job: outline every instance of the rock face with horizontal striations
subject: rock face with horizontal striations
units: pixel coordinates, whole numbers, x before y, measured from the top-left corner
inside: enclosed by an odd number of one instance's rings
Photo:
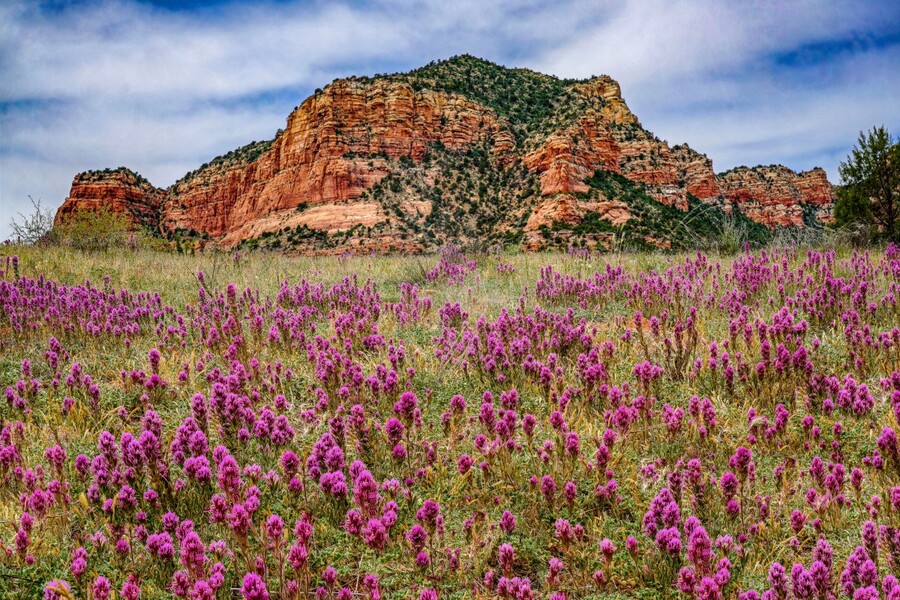
[[[620,228],[622,235],[668,247],[677,242],[663,222],[705,204],[728,213],[733,208],[766,227],[807,225],[804,215],[827,219],[834,193],[821,168],[797,174],[783,167],[739,168],[716,177],[710,159],[685,145],[670,146],[644,129],[625,103],[618,83],[606,75],[584,80],[563,80],[522,69],[509,69],[469,56],[460,56],[402,74],[337,80],[308,98],[290,114],[285,127],[271,141],[255,142],[215,159],[161,191],[130,171],[90,172],[77,176],[57,218],[79,209],[105,205],[164,235],[201,235],[223,246],[273,247],[304,252],[395,250],[413,252],[433,250],[445,243],[523,243],[528,249],[553,245],[545,230],[568,231],[563,237],[568,244],[609,238],[606,226]],[[613,187],[597,188],[606,176],[621,177]]]
[[[140,175],[123,167],[113,170],[84,172],[75,176],[69,195],[57,211],[55,218],[56,223],[62,222],[77,211],[83,209],[96,209],[107,206],[112,212],[125,215],[134,226],[157,230],[160,223],[160,206],[166,191],[154,187]]]
[[[779,165],[749,168],[740,167],[719,175],[722,192],[727,200],[740,208],[748,217],[769,227],[801,227],[805,226],[804,211],[813,219],[823,222],[829,221],[835,197],[833,188],[829,182],[823,169],[817,168],[798,173]]]
[[[299,206],[330,205],[356,199],[391,172],[390,161],[405,157],[420,161],[431,144],[439,143],[450,149],[464,149],[486,136],[493,135],[495,152],[511,149],[514,143],[510,135],[502,129],[492,111],[461,97],[427,90],[414,91],[410,85],[385,81],[366,83],[354,80],[340,80],[308,99],[289,116],[286,127],[265,152],[251,163],[207,168],[188,180],[177,183],[171,192],[176,204],[166,216],[165,223],[168,228],[194,228],[233,244],[260,232],[258,221]],[[340,231],[358,224],[369,226],[380,220],[370,209],[354,210],[335,208],[334,212],[343,216],[333,221],[301,217],[289,220],[291,225],[305,224],[317,229]]]

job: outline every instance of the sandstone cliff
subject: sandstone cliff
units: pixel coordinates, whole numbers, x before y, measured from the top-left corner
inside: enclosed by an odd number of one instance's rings
[[[740,167],[719,175],[719,180],[724,196],[752,219],[770,226],[805,226],[804,211],[812,218],[821,221],[828,221],[835,198],[833,188],[827,179],[825,172],[820,168],[798,173],[780,165],[749,168]]]
[[[491,135],[494,139],[493,152],[511,150],[514,144],[508,132],[502,130],[493,112],[461,97],[427,90],[414,91],[410,85],[381,80],[370,83],[343,79],[311,97],[290,115],[286,126],[263,155],[249,164],[236,164],[223,168],[211,167],[174,186],[164,222],[167,228],[197,229],[232,244],[273,229],[302,226],[335,231],[348,229],[357,224],[368,226],[386,219],[375,204],[345,202],[356,199],[391,172],[390,160],[405,157],[420,161],[430,144],[439,143],[450,149],[462,150]],[[315,206],[318,210],[294,211],[299,205]]]
[[[161,191],[129,171],[91,172],[77,176],[59,215],[104,204],[165,235],[202,234],[227,247],[246,243],[312,252],[397,250],[413,252],[432,249],[448,241],[510,243],[526,241],[527,248],[551,243],[546,230],[555,228],[557,241],[578,242],[592,235],[603,243],[613,227],[665,247],[672,243],[671,223],[703,202],[717,211],[734,209],[766,227],[806,225],[812,219],[826,219],[834,195],[820,168],[798,174],[782,167],[737,169],[716,177],[710,159],[685,145],[671,146],[644,129],[625,103],[618,83],[606,75],[580,81],[560,79],[521,69],[508,69],[468,56],[437,62],[406,74],[337,80],[298,105],[273,141],[255,142],[212,161]],[[647,229],[647,209],[660,219],[658,230]],[[638,211],[633,204],[639,200],[647,205]],[[625,179],[611,181],[600,172]]]
[[[166,191],[154,187],[145,178],[123,167],[113,170],[83,172],[75,176],[69,196],[57,211],[55,219],[58,223],[79,210],[106,207],[115,212],[125,215],[134,225],[152,230],[158,230],[160,223],[160,207]]]

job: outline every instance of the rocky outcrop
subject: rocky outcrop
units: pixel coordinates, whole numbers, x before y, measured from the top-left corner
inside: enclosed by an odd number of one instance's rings
[[[663,203],[687,209],[687,195],[691,194],[702,200],[716,199],[719,195],[719,187],[710,159],[684,145],[672,147],[643,129],[622,98],[619,84],[604,75],[575,86],[575,91],[584,95],[589,103],[592,96],[602,98],[602,105],[599,110],[589,109],[573,126],[552,132],[539,148],[527,154],[523,160],[529,168],[541,173],[541,193],[545,196],[561,193],[582,193],[588,190],[585,181],[595,171],[600,169],[622,174],[634,181],[646,184],[651,195]]]
[[[489,137],[493,140],[493,151],[498,154],[511,151],[516,144],[509,132],[502,129],[496,115],[489,109],[458,96],[427,90],[415,91],[410,85],[381,80],[368,82],[351,79],[338,81],[308,99],[289,116],[286,128],[276,138],[268,151],[250,164],[203,170],[189,180],[177,183],[169,192],[173,200],[164,221],[167,228],[192,228],[235,243],[275,222],[269,215],[298,207],[356,199],[391,172],[389,160],[404,157],[421,161],[430,145],[438,143],[449,149],[463,149]],[[362,224],[372,219],[368,211],[350,211],[345,214],[366,214],[355,221]],[[349,223],[343,218],[331,230],[345,229]]]
[[[121,167],[114,170],[84,172],[75,176],[68,196],[56,213],[55,221],[58,225],[79,210],[94,210],[106,208],[115,213],[124,215],[133,226],[146,228],[152,231],[159,230],[160,208],[165,192],[153,186],[144,178],[130,170]]]
[[[616,226],[626,223],[632,216],[626,203],[620,201],[603,199],[599,201],[586,201],[567,194],[558,194],[547,199],[537,206],[530,216],[525,227],[526,232],[537,230],[543,227],[552,227],[557,224],[577,225],[582,222],[587,213],[596,213],[598,218],[608,221],[611,225]]]
[[[797,173],[781,165],[751,167],[740,167],[721,174],[718,179],[725,198],[753,220],[771,227],[801,227],[805,225],[804,212],[823,223],[829,221],[834,200],[834,191],[823,170],[819,168]]]
[[[557,223],[562,223],[570,225],[576,225],[582,221],[585,211],[579,204],[576,198],[568,194],[558,194],[549,198],[536,207],[529,217],[525,227],[525,231],[532,231],[544,227],[550,227]]]
[[[580,119],[577,125],[550,134],[540,148],[529,153],[522,160],[529,169],[540,173],[541,195],[565,194],[586,192],[588,188],[584,181],[597,169],[604,169],[619,172],[621,151],[607,125],[600,116],[593,112]]]
[[[606,75],[582,81],[564,81],[523,70],[507,70],[472,57],[459,57],[406,74],[338,80],[308,98],[292,112],[273,141],[251,143],[189,173],[166,190],[157,189],[129,170],[90,172],[77,176],[57,219],[78,209],[105,206],[128,215],[133,222],[165,232],[197,232],[227,247],[264,237],[284,237],[288,246],[307,252],[371,249],[422,250],[439,245],[448,217],[457,220],[454,231],[475,237],[484,232],[507,239],[553,226],[576,228],[587,215],[619,226],[636,217],[626,202],[599,194],[591,182],[596,171],[612,172],[638,184],[653,201],[687,211],[692,197],[713,205],[735,206],[755,221],[770,226],[803,226],[810,215],[826,220],[834,195],[821,168],[798,174],[783,167],[736,169],[717,177],[710,159],[685,145],[670,146],[644,129],[624,101],[619,84]]]

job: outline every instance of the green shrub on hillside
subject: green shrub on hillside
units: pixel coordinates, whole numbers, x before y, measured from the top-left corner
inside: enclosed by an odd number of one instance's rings
[[[85,209],[68,216],[54,227],[55,234],[60,242],[80,250],[103,251],[111,249],[124,247],[129,240],[132,227],[129,218],[105,206],[97,209]]]

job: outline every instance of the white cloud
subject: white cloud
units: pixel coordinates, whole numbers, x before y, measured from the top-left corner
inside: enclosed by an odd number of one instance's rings
[[[8,100],[37,97],[81,97],[90,93],[112,98],[128,98],[139,95],[155,98],[226,98],[262,92],[270,89],[306,83],[317,64],[379,56],[388,57],[392,48],[403,48],[404,40],[384,17],[355,11],[334,4],[314,10],[273,5],[264,10],[257,7],[238,7],[211,22],[187,15],[170,13],[127,2],[109,1],[78,9],[70,8],[64,15],[44,15],[32,6],[21,6],[5,16],[28,26],[20,26],[20,38],[1,98]]]
[[[700,74],[713,74],[746,67],[764,54],[793,48],[804,43],[840,38],[870,24],[877,13],[872,3],[843,3],[811,0],[790,2],[723,2],[715,0],[631,0],[617,5],[606,20],[587,31],[571,36],[570,41],[547,53],[535,66],[541,70],[571,77],[585,77],[596,73],[598,66],[628,87],[661,81],[670,81]]]
[[[128,0],[101,0],[47,12],[26,1],[0,5],[0,239],[7,235],[10,216],[29,207],[28,194],[53,207],[63,200],[76,171],[125,164],[162,187],[214,156],[255,139],[269,138],[306,94],[340,76],[402,70],[465,51],[511,66],[525,66],[567,77],[606,73],[621,81],[626,99],[645,126],[672,142],[685,141],[713,158],[717,169],[760,162],[781,162],[797,169],[823,163],[835,179],[834,166],[854,142],[857,131],[878,123],[900,130],[895,100],[899,96],[897,46],[852,53],[812,67],[776,68],[768,57],[811,43],[861,34],[900,16],[890,3],[855,3],[849,8],[834,2],[751,3],[584,0],[550,3],[539,0],[373,1],[367,4],[317,3],[308,4],[246,3],[193,12],[170,12]]]

